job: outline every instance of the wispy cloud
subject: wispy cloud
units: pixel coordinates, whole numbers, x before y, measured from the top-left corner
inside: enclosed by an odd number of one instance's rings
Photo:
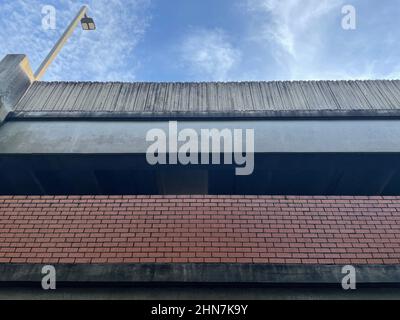
[[[264,44],[266,49],[273,53],[276,62],[287,69],[289,77],[293,79],[302,78],[309,78],[317,76],[315,70],[316,64],[316,60],[322,56],[324,49],[329,43],[325,40],[329,38],[329,22],[333,20],[340,14],[342,0],[248,0],[247,5],[248,11],[257,22],[257,29],[253,29],[252,39]],[[336,29],[340,29],[340,25],[338,21]]]
[[[294,58],[297,58],[305,46],[309,46],[319,40],[315,32],[315,27],[321,27],[321,20],[326,15],[330,13],[335,9],[339,12],[343,0],[288,0],[284,1],[278,0],[249,0],[249,10],[255,12],[259,12],[268,14],[268,22],[262,25],[261,36],[268,40],[276,43],[283,50]]]
[[[98,31],[92,32],[84,32],[78,27],[57,58],[49,68],[43,80],[98,80],[105,81],[110,80],[131,81],[135,79],[135,68],[138,64],[135,58],[135,47],[142,38],[149,23],[150,16],[148,12],[151,0],[135,0],[131,1],[113,0],[87,0],[90,8],[90,13],[95,19]],[[41,62],[79,9],[80,5],[71,0],[51,1],[44,2],[39,0],[15,0],[1,3],[0,38],[0,56],[10,53],[27,53],[33,67],[37,67]],[[42,16],[41,10],[44,4],[52,5],[56,8],[57,30],[43,30],[41,23]]]
[[[203,80],[223,81],[230,77],[230,74],[234,68],[238,65],[241,59],[241,52],[232,45],[228,36],[221,29],[214,29],[210,30],[206,29],[197,29],[187,34],[180,47],[180,56],[184,66],[189,68],[193,75]]]
[[[250,38],[264,49],[264,53],[268,52],[268,56],[272,56],[281,78],[294,80],[301,79],[363,79],[386,78],[398,78],[400,69],[397,57],[398,47],[393,40],[396,29],[389,28],[392,24],[390,13],[378,6],[367,10],[362,1],[356,0],[247,0],[247,13],[255,22],[253,26]],[[342,6],[349,3],[355,5],[358,23],[355,31],[347,31],[341,28]],[[386,32],[382,35],[378,28],[386,28]],[[386,48],[381,53],[379,48]]]

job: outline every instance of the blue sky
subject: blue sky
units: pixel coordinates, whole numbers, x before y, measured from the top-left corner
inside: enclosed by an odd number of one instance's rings
[[[84,32],[78,27],[48,71],[42,80],[53,81],[220,81],[326,79],[400,79],[400,0],[131,0],[87,0],[91,14],[96,20],[97,28],[96,32]],[[83,3],[78,1],[66,0],[0,0],[0,58],[9,53],[24,53],[28,55],[32,68],[36,69]],[[352,4],[356,10],[356,30],[344,30],[341,25],[343,5]],[[44,30],[41,21],[44,16],[41,11],[44,5],[53,5],[56,9],[56,30]]]

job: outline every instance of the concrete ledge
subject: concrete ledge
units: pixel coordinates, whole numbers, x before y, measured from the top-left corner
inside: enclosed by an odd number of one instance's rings
[[[254,153],[261,153],[399,153],[400,120],[386,119],[380,119],[350,120],[346,119],[338,120],[283,120],[231,121],[209,121],[205,119],[196,121],[180,121],[177,125],[178,130],[190,128],[196,131],[197,138],[201,139],[203,129],[231,129],[254,130]],[[30,121],[6,121],[1,128],[0,139],[0,154],[146,154],[151,142],[146,141],[146,136],[151,129],[158,128],[163,130],[168,138],[176,139],[172,133],[170,135],[168,121],[59,121],[34,120]],[[242,144],[245,149],[246,138]]]
[[[58,111],[39,112],[25,111],[11,111],[8,118],[14,120],[92,120],[132,120],[145,121],[168,120],[194,120],[207,119],[208,121],[217,120],[259,120],[282,119],[288,120],[293,119],[297,120],[302,119],[340,119],[347,118],[352,119],[375,118],[383,118],[387,117],[393,119],[400,118],[400,109],[392,110],[291,110],[278,110],[253,111],[213,112],[167,112],[163,113],[157,112],[78,112],[70,111],[66,112]]]
[[[309,265],[239,264],[198,264],[64,264],[54,265],[57,273],[57,283],[73,284],[75,286],[95,285],[152,284],[228,284],[287,286],[296,286],[340,285],[341,281],[344,276],[341,272],[343,265]],[[357,285],[372,286],[392,286],[396,287],[400,285],[400,265],[355,265]],[[40,283],[43,276],[41,272],[43,265],[39,264],[0,264],[0,285],[5,286],[16,286]]]

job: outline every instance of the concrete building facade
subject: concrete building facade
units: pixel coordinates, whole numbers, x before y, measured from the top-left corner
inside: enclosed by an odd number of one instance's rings
[[[78,83],[34,81],[26,57],[22,55],[8,55],[0,63],[0,240],[1,297],[71,298],[75,297],[112,298],[183,298],[398,298],[400,274],[400,81],[316,81],[217,83]],[[145,159],[149,144],[145,134],[156,127],[167,132],[170,121],[176,122],[179,129],[189,128],[198,134],[205,129],[254,129],[254,171],[248,175],[236,175],[234,164],[152,165]],[[45,292],[40,288],[41,267],[48,264],[56,266],[59,287],[55,292]],[[344,265],[353,265],[357,273],[357,290],[344,291],[341,284]]]

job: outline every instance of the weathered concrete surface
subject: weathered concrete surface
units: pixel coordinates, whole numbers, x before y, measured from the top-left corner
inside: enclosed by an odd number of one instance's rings
[[[320,111],[336,111],[346,116],[355,111],[366,111],[370,114],[376,112],[400,110],[400,80],[371,80],[367,81],[291,81],[208,83],[117,83],[103,82],[99,83],[81,82],[35,82],[24,97],[14,109],[25,112],[59,112],[114,113],[127,112],[141,116],[149,113],[153,117],[170,115],[179,116],[197,115],[237,117],[241,119],[246,116],[277,115],[291,111],[303,112],[308,111],[315,115],[320,115]]]
[[[137,264],[56,264],[57,282],[76,286],[94,284],[106,284],[110,285],[134,283],[138,284],[161,283],[183,283],[241,284],[288,285],[321,285],[325,286],[330,285],[341,288],[341,281],[344,276],[341,265],[293,264],[252,264],[230,263],[139,263]],[[354,265],[356,272],[356,280],[358,285],[369,286],[393,286],[398,287],[400,283],[400,265]],[[0,283],[29,284],[41,283],[43,264],[0,264]]]
[[[246,129],[254,129],[255,138],[254,145],[256,153],[322,153],[343,152],[354,153],[381,152],[396,153],[400,152],[400,120],[269,120],[263,121],[182,121],[178,122],[178,130],[189,128],[195,129],[200,139],[202,129],[242,129],[244,134]],[[168,121],[55,121],[43,120],[41,121],[8,121],[0,128],[0,154],[144,154],[153,142],[146,141],[146,135],[149,130],[156,128],[162,129],[169,136]]]
[[[356,265],[357,290],[343,290],[341,286],[342,274],[340,265],[283,265],[249,264],[141,264],[55,265],[57,276],[57,289],[47,291],[41,290],[41,265],[24,265],[2,264],[0,268],[0,299],[137,299],[141,300],[154,299],[168,300],[175,299],[337,299],[400,299],[400,269],[398,265]]]
[[[0,123],[6,118],[8,114],[33,82],[34,78],[28,59],[25,54],[8,54],[0,62]]]

